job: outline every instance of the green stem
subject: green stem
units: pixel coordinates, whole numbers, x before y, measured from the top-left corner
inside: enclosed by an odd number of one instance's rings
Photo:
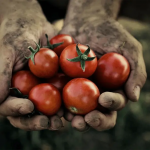
[[[35,51],[30,45],[28,48],[33,54]]]
[[[84,54],[82,54],[81,57],[82,60],[87,60],[88,56]]]
[[[51,44],[48,38],[48,36],[49,35],[45,34],[47,41],[47,46],[44,47],[54,50],[54,48],[55,48],[63,44],[64,42],[57,43],[53,44]]]
[[[40,49],[39,43],[38,45],[35,41],[35,43],[37,47],[35,50],[30,46],[27,48],[31,51],[31,55],[29,57],[23,56],[27,59],[31,59],[31,60],[35,66],[35,62],[34,59],[35,55]]]
[[[73,62],[80,62],[81,63],[81,67],[84,73],[85,71],[85,65],[86,61],[91,61],[95,59],[95,57],[88,57],[88,54],[90,53],[90,49],[89,45],[88,48],[83,54],[81,51],[78,46],[78,43],[76,46],[76,51],[78,55],[78,56],[72,59],[67,59],[68,61]]]

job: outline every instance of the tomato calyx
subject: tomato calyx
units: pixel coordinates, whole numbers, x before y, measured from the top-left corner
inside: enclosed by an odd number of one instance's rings
[[[78,109],[77,108],[72,106],[73,107],[69,107],[70,111],[74,113],[78,113]]]
[[[30,46],[27,48],[31,51],[31,55],[28,57],[25,56],[26,59],[31,59],[31,60],[35,66],[35,62],[34,59],[35,55],[40,49],[40,45],[35,42],[35,43],[37,47],[38,48],[34,49]]]
[[[68,61],[73,62],[79,62],[80,60],[82,70],[83,70],[84,73],[85,71],[85,62],[87,61],[91,61],[95,59],[95,57],[88,57],[88,55],[90,52],[90,48],[87,44],[88,48],[87,49],[83,54],[81,51],[78,46],[78,43],[76,46],[76,49],[78,56],[72,59],[67,59]]]
[[[43,46],[46,48],[52,49],[52,50],[57,47],[63,44],[65,42],[63,42],[52,44],[49,42],[48,36],[49,35],[45,34],[47,41],[47,46]]]
[[[23,95],[20,91],[20,90],[14,87],[8,89],[15,91],[14,92],[15,96],[19,98],[28,98],[28,95]]]

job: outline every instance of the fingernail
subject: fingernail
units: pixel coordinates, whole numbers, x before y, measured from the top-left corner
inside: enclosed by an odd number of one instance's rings
[[[114,102],[114,100],[110,100],[108,101],[107,101],[103,103],[102,102],[103,107],[109,108],[113,106]]]
[[[87,122],[90,126],[97,127],[100,125],[100,119],[94,119],[92,120],[91,120]]]
[[[138,86],[136,86],[134,90],[135,98],[135,99],[137,102],[140,96],[140,87]]]
[[[19,113],[25,115],[23,114],[28,114],[33,112],[34,107],[32,105],[27,108],[24,108],[22,105],[19,109]]]
[[[47,118],[41,118],[40,121],[40,126],[43,128],[48,128],[49,124],[49,122]]]
[[[52,120],[50,129],[57,130],[59,130],[64,127],[62,121],[60,119],[56,118],[53,120]]]

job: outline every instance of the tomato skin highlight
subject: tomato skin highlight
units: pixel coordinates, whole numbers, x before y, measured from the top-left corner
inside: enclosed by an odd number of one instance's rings
[[[41,48],[40,51],[39,51],[36,53],[34,59],[35,63],[34,65],[32,61],[30,60],[32,59],[29,59],[29,63],[28,64],[30,69],[33,74],[40,78],[49,78],[54,76],[58,71],[59,66],[59,62],[57,54],[53,51],[47,48]]]
[[[95,74],[94,73],[95,79],[96,81],[101,88],[108,90],[115,90],[122,87],[125,83],[129,76],[130,72],[130,65],[126,58],[120,54],[111,52],[104,55],[98,60],[98,65]]]
[[[84,115],[97,108],[98,106],[98,99],[100,95],[100,92],[97,86],[91,81],[87,79],[83,78],[75,78],[68,82],[63,89],[63,101],[65,106],[71,113],[80,115]]]
[[[16,88],[24,95],[28,95],[31,89],[35,86],[39,84],[40,84],[40,79],[34,75],[29,71],[25,70],[21,70],[23,71],[19,71],[17,72],[12,76],[11,87],[15,87]]]
[[[61,95],[57,88],[50,84],[46,83],[41,83],[43,84],[40,84],[32,88],[29,94],[29,98],[33,103],[34,104],[36,109],[45,115],[50,116],[56,114],[59,109],[60,109],[61,105]]]
[[[67,83],[68,81],[69,83],[70,78],[65,75],[66,74],[61,73],[57,73],[54,77],[51,78],[46,80],[46,82],[51,84],[55,86],[61,93],[64,87]]]
[[[61,34],[57,35],[50,40],[50,43],[53,44],[57,43],[64,42],[63,44],[53,49],[56,53],[59,57],[60,55],[64,48],[65,48],[69,45],[71,44],[75,44],[75,42],[73,38],[69,35],[65,34]]]
[[[91,61],[86,61],[85,64],[85,71],[84,73],[81,67],[81,63],[79,62],[71,62],[66,59],[71,59],[77,57],[78,55],[76,49],[76,44],[71,44],[73,45],[70,45],[63,50],[60,56],[60,65],[62,70],[66,75],[71,77],[74,78],[80,77],[87,78],[91,76],[95,71],[97,67],[97,57],[94,56],[96,56],[93,50],[91,48],[89,55],[88,53],[88,57],[95,57],[95,59]],[[78,46],[82,53],[84,53],[87,49],[88,47],[84,45],[80,44],[78,44]]]

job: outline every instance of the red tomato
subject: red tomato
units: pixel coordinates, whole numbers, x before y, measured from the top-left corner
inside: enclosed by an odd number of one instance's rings
[[[81,63],[80,61],[76,62],[72,62],[67,60],[67,59],[71,59],[77,57],[78,55],[76,49],[76,44],[71,44],[73,45],[70,45],[63,50],[60,56],[60,64],[61,68],[66,75],[74,78],[77,77],[82,77],[87,78],[91,76],[95,71],[97,66],[97,59],[95,54],[93,50],[90,50],[89,54],[86,56],[90,57],[94,57],[96,58],[90,61],[85,61],[85,71],[83,71],[81,67]],[[87,49],[88,47],[84,45],[78,44],[78,46],[81,52],[84,53]]]
[[[59,57],[60,55],[64,48],[65,48],[69,45],[71,44],[75,44],[75,42],[73,38],[69,35],[65,34],[60,34],[58,35],[57,35],[50,40],[51,45],[52,44],[54,44],[58,43],[63,42],[63,44],[53,49],[56,53]]]
[[[29,67],[32,73],[38,77],[41,78],[49,78],[53,76],[57,73],[59,66],[59,62],[57,54],[53,51],[47,48],[41,48],[40,51],[39,51],[36,53],[34,59],[35,63],[34,65],[31,59],[29,59]]]
[[[98,99],[100,95],[100,92],[97,86],[91,81],[87,79],[83,78],[77,78],[73,79],[66,84],[63,90],[63,98],[64,104],[67,109],[74,114],[84,115],[97,108],[98,104]]]
[[[70,78],[66,76],[66,75],[62,73],[59,73],[57,74],[53,77],[49,79],[46,80],[46,82],[51,84],[55,86],[59,91],[62,91],[64,86],[65,86],[70,79]]]
[[[61,95],[57,88],[50,84],[46,83],[41,83],[43,84],[40,84],[32,88],[29,94],[29,98],[33,103],[34,104],[36,109],[45,115],[49,116],[52,115],[53,115],[60,109],[61,105]]]
[[[25,70],[26,71],[19,71],[13,75],[11,85],[11,87],[15,87],[16,88],[24,95],[28,95],[30,91],[32,88],[40,83],[40,80],[34,75],[29,71]]]
[[[112,90],[114,90],[120,88],[126,81],[127,80],[130,73],[130,67],[129,63],[125,57],[117,53],[115,53],[111,52],[104,55],[98,60],[98,66],[95,73],[95,79],[99,86],[105,89]]]

